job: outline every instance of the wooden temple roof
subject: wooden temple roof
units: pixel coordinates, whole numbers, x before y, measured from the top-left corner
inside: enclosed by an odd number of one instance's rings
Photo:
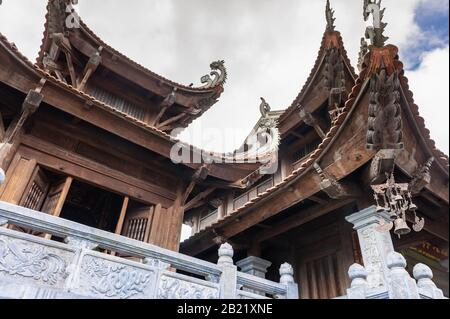
[[[323,35],[321,45],[314,65],[306,81],[298,94],[292,103],[284,112],[280,117],[279,121],[280,123],[280,129],[282,136],[286,135],[288,131],[301,122],[301,119],[296,116],[292,116],[294,112],[298,110],[300,106],[302,106],[308,94],[312,92],[314,85],[319,85],[320,70],[323,68],[326,63],[327,51],[334,48],[338,50],[340,59],[343,61],[347,77],[346,80],[351,88],[352,87],[357,76],[348,56],[344,44],[342,37],[339,31],[331,30],[326,30]],[[320,105],[324,100],[328,99],[328,95],[320,95],[317,97],[321,100],[314,103]]]
[[[136,144],[169,158],[172,147],[177,144],[190,150],[192,155],[205,153],[205,151],[183,142],[155,127],[137,119],[95,98],[57,78],[41,68],[38,64],[34,64],[0,33],[0,59],[5,66],[0,73],[0,80],[12,87],[25,94],[34,89],[44,80],[45,84],[42,90],[44,97],[44,102],[72,115],[117,135]],[[261,165],[257,163],[241,163],[227,164],[230,155],[206,152],[215,163],[208,166],[209,175],[222,181],[224,186],[242,188],[241,180],[257,169]],[[182,163],[193,170],[199,170],[205,163],[194,164]]]
[[[424,119],[419,115],[419,108],[414,102],[412,93],[409,89],[408,80],[404,74],[403,64],[399,59],[397,46],[389,45],[382,48],[370,47],[368,52],[364,57],[361,71],[340,115],[333,121],[330,129],[321,143],[298,168],[276,185],[257,196],[228,215],[202,230],[181,244],[181,251],[197,254],[213,245],[218,241],[217,236],[226,240],[302,201],[314,195],[322,190],[320,184],[321,178],[314,166],[317,162],[338,182],[368,163],[375,157],[376,153],[366,147],[367,126],[356,123],[354,117],[356,112],[368,115],[367,106],[371,74],[379,72],[386,66],[399,73],[402,113],[402,118],[408,122],[418,140],[422,141],[422,148],[425,155],[434,157],[437,164],[433,169],[432,176],[441,176],[448,181],[449,171],[449,157],[437,148],[430,135],[430,131],[426,128]],[[448,189],[441,189],[440,184],[433,183],[428,186],[439,198],[448,204],[449,200]],[[404,164],[410,159],[405,159],[395,162],[411,177],[416,173]],[[303,222],[310,221],[317,217],[318,212],[310,212],[308,216],[304,216],[299,219]],[[347,155],[337,161],[333,155],[336,150]],[[348,202],[343,200],[331,202],[337,208]],[[448,232],[432,229],[443,238],[448,236]],[[291,218],[283,222],[291,224],[297,222]],[[291,105],[286,114],[296,109]],[[354,134],[350,142],[348,137]],[[340,148],[345,148],[345,154]]]
[[[192,85],[183,85],[170,80],[148,69],[119,52],[106,43],[98,36],[80,19],[78,28],[68,29],[65,25],[67,15],[66,6],[72,2],[68,0],[48,0],[44,33],[37,61],[39,67],[45,70],[45,58],[50,55],[55,34],[62,35],[69,41],[65,45],[80,55],[88,59],[98,52],[101,57],[100,65],[124,79],[148,91],[148,95],[157,95],[163,100],[176,90],[174,105],[167,111],[176,121],[171,123],[170,128],[177,127],[185,128],[193,121],[198,118],[212,106],[216,103],[223,91],[226,78],[226,71],[222,61],[212,62],[211,67],[212,71],[211,75],[216,76],[216,80],[198,87]]]

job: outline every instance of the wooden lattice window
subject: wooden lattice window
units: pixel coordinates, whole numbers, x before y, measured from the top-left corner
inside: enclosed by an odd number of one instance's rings
[[[129,237],[129,238],[141,241],[145,241],[146,239],[145,237],[148,224],[148,218],[137,218],[133,219],[129,219],[125,229],[125,236]]]
[[[26,191],[23,199],[21,202],[21,206],[34,210],[40,210],[49,190],[49,182],[48,178],[44,172],[37,166],[34,173],[27,191]]]

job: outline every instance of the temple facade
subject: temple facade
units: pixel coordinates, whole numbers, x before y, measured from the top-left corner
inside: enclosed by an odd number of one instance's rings
[[[300,284],[288,295],[308,299],[327,299],[345,296],[353,278],[347,274],[354,263],[366,266],[369,288],[389,287],[390,281],[385,275],[396,263],[385,258],[390,252],[399,251],[406,260],[405,269],[413,275],[413,265],[426,264],[434,274],[434,282],[448,297],[449,157],[437,149],[414,101],[398,48],[384,36],[383,8],[376,1],[364,1],[364,18],[374,20],[362,39],[358,67],[352,67],[328,0],[325,12],[325,33],[309,77],[290,106],[281,111],[272,111],[268,103],[262,98],[260,120],[244,145],[233,154],[209,153],[206,161],[202,150],[177,140],[170,132],[178,128],[185,128],[215,104],[223,93],[227,77],[224,61],[212,62],[210,75],[202,77],[199,85],[181,85],[156,74],[133,61],[104,42],[72,10],[72,0],[49,0],[43,39],[37,62],[33,64],[0,34],[0,161],[2,180],[0,201],[172,251],[210,263],[218,263],[218,249],[222,247],[222,263],[230,244],[239,270],[252,276],[278,282],[280,274]],[[10,220],[4,227],[10,231],[58,242],[65,237],[49,230]],[[256,157],[249,150],[262,133],[273,133],[276,144]],[[133,261],[132,248],[116,250],[107,244],[100,253]],[[191,161],[174,162],[173,149],[188,152]],[[182,224],[192,226],[192,236],[180,244]],[[280,265],[290,263],[282,274]],[[268,165],[262,158],[274,158]]]

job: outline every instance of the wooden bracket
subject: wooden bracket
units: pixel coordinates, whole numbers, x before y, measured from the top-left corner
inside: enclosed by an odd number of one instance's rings
[[[431,177],[430,170],[435,160],[432,156],[427,162],[419,167],[416,171],[413,176],[413,178],[409,185],[409,189],[413,195],[419,194],[431,181]]]
[[[159,113],[153,122],[154,127],[155,126],[158,126],[160,123],[160,121],[166,112],[171,106],[175,104],[176,100],[176,96],[177,88],[173,88],[172,92],[162,101],[160,105],[161,109]]]
[[[78,90],[83,91],[87,82],[91,76],[95,71],[101,63],[102,61],[101,53],[103,49],[103,47],[99,47],[98,51],[93,55],[90,58],[86,65],[84,70],[82,79],[79,85],[78,86]]]
[[[392,149],[385,149],[378,151],[372,160],[370,168],[369,177],[370,183],[373,184],[384,182],[386,178],[386,174],[390,175],[393,172],[395,164],[395,160],[400,150]]]
[[[318,120],[315,118],[313,116],[309,111],[304,108],[301,108],[299,115],[306,125],[313,127],[321,138],[324,139],[326,135],[319,124]]]
[[[196,184],[206,179],[209,174],[209,164],[203,164],[193,175],[189,184],[186,190],[183,195],[182,200],[182,206],[185,206],[186,202],[193,190]],[[199,198],[201,199],[205,198],[203,197],[204,198]]]
[[[322,169],[316,162],[314,166],[321,179],[320,186],[322,191],[323,191],[332,199],[339,199],[352,197],[356,197],[359,193],[355,185],[341,181],[337,181],[335,177],[329,174]]]

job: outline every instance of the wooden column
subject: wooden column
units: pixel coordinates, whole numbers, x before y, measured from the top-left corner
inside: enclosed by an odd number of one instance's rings
[[[121,210],[118,222],[115,229],[115,234],[120,235],[121,235],[125,219],[128,206],[129,202],[129,197],[125,196],[124,199],[121,209]],[[113,251],[112,253],[111,251],[111,255],[115,256],[116,254],[117,253]]]
[[[0,200],[16,205],[19,205],[21,200],[33,174],[36,167],[36,160],[24,158],[19,155],[16,155],[9,168],[6,174],[6,180],[4,184],[0,187]]]

